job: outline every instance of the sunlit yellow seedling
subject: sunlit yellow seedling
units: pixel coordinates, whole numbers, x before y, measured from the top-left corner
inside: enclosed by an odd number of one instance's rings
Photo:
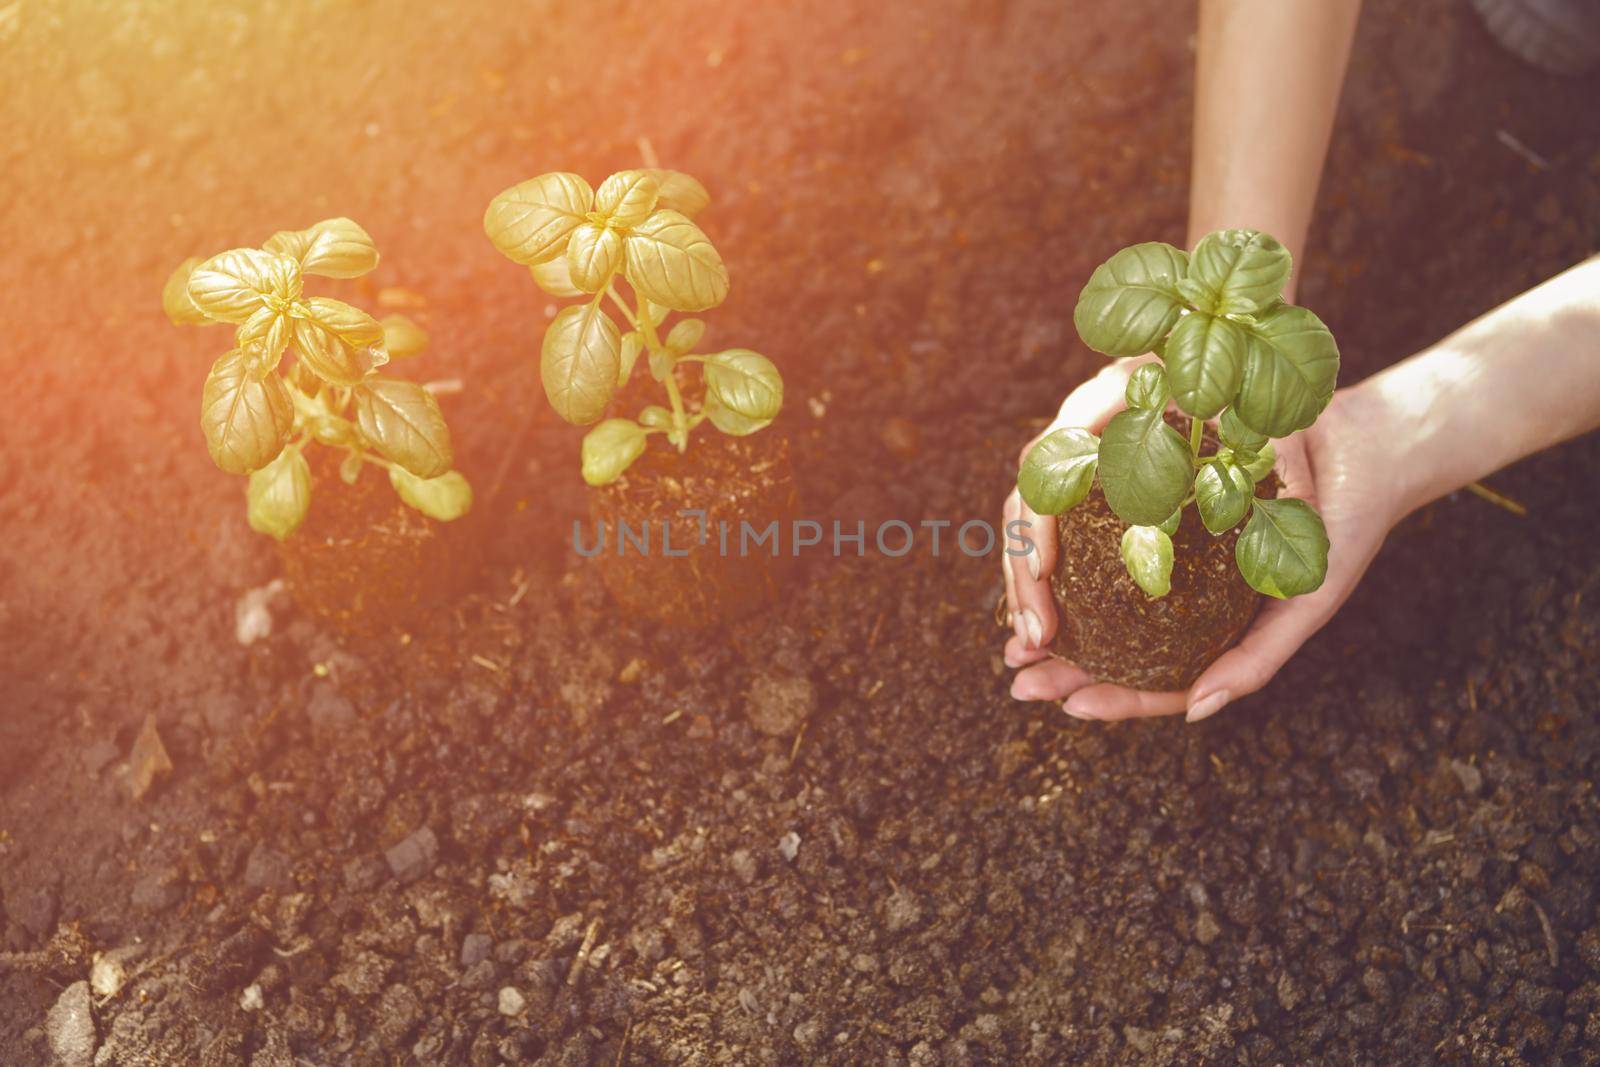
[[[235,327],[234,347],[217,359],[203,387],[200,423],[213,461],[225,472],[248,476],[248,518],[252,528],[282,540],[299,528],[309,509],[313,479],[303,451],[313,441],[345,451],[339,474],[347,484],[354,484],[365,462],[386,468],[400,500],[433,518],[448,521],[465,514],[473,502],[470,484],[454,469],[450,436],[435,396],[414,383],[377,375],[390,358],[416,355],[427,345],[427,333],[402,315],[390,315],[382,322],[343,301],[303,293],[306,275],[352,279],[375,269],[379,255],[368,232],[349,219],[334,217],[303,230],[278,232],[257,248],[240,248],[180,264],[163,288],[163,306],[174,324],[229,324]],[[286,370],[283,356],[293,353]]]
[[[706,420],[728,435],[745,436],[767,427],[782,408],[783,381],[773,363],[746,348],[695,354],[706,328],[700,319],[681,319],[662,337],[663,324],[670,312],[701,312],[720,305],[729,294],[729,277],[720,255],[694,219],[710,202],[704,186],[687,174],[663,169],[635,169],[614,173],[595,190],[579,175],[557,171],[522,182],[493,198],[485,214],[485,232],[504,256],[529,267],[536,283],[553,297],[588,299],[560,310],[548,327],[541,346],[540,371],[545,393],[559,416],[577,425],[599,424],[584,437],[581,473],[592,486],[613,483],[644,452],[648,436],[662,433],[681,453],[694,429]],[[664,387],[671,409],[649,405],[634,418],[604,418],[618,391],[626,385],[641,354],[648,354],[648,372]],[[687,403],[677,370],[694,365],[702,367],[703,399]],[[629,328],[624,331],[601,303],[608,299]],[[631,301],[617,290],[623,282],[630,291]]]

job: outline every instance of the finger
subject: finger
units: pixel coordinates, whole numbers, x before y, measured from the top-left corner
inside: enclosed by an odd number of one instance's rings
[[[1012,558],[1003,548],[1001,555],[1001,563],[1005,586],[1005,592],[1008,617],[1020,642],[1026,640],[1026,633],[1022,626],[1022,621],[1018,614],[1018,602],[1015,567]],[[1011,522],[1018,518],[1021,503],[1019,491],[1014,488],[1004,501],[1002,512],[1002,530],[1009,529]]]
[[[1147,692],[1107,683],[1099,683],[1075,691],[1062,709],[1075,717],[1107,721],[1178,714],[1186,709],[1186,694],[1181,691]]]
[[[1138,367],[1156,359],[1152,354],[1115,360],[1107,365],[1068,395],[1060,407],[1050,429],[1071,426],[1082,427],[1098,433],[1115,413],[1125,407],[1125,394],[1128,380]]]
[[[1011,694],[1014,699],[1021,701],[1054,701],[1063,699],[1082,687],[1091,684],[1093,680],[1089,674],[1076,666],[1060,659],[1050,658],[1019,671],[1012,683]]]
[[[1249,632],[1239,643],[1216,660],[1191,687],[1187,696],[1187,722],[1197,722],[1209,717],[1230,703],[1263,687],[1304,643],[1327,622],[1344,598],[1326,585],[1318,593],[1265,605]]]
[[[1277,457],[1274,468],[1282,484],[1281,497],[1303,499],[1313,506],[1317,503],[1313,477],[1302,434],[1297,434],[1280,442],[1277,448]]]
[[[1007,666],[1013,669],[1023,667],[1050,658],[1050,653],[1045,649],[1027,649],[1025,640],[1020,637],[1014,636],[1007,639],[1004,652],[1004,660]]]
[[[1024,501],[1020,501],[1020,520],[1028,525],[1019,528],[1019,534],[1029,542],[1029,553],[1012,561],[1017,611],[1022,623],[1020,633],[1026,646],[1032,649],[1045,648],[1054,638],[1058,626],[1054,597],[1048,581],[1055,564],[1055,521],[1053,517],[1037,515]]]

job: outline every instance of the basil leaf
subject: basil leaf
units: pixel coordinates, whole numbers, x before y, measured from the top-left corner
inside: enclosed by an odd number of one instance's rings
[[[1154,410],[1124,410],[1113,417],[1103,432],[1099,453],[1099,479],[1108,504],[1119,518],[1132,525],[1153,525],[1165,521],[1182,503],[1194,482],[1193,460],[1187,441],[1163,420],[1162,413]]]
[[[631,230],[624,241],[625,269],[627,280],[643,298],[678,311],[699,312],[721,304],[729,292],[729,277],[720,255],[700,228],[686,216],[672,210],[659,210]]]
[[[308,511],[311,491],[311,477],[308,465],[298,447],[286,447],[272,462],[250,474],[247,489],[247,520],[252,530],[269,535],[282,542],[300,526]]]
[[[664,346],[678,355],[688,354],[703,338],[705,331],[705,322],[697,318],[686,318],[676,323],[664,341]]]
[[[775,366],[765,357],[750,350],[732,349],[706,357],[704,365],[708,416],[719,429],[738,435],[748,434],[769,424],[782,407],[783,381]],[[713,411],[740,416],[739,420],[723,420],[739,424],[739,429],[728,429]]]
[[[195,303],[189,294],[188,285],[189,277],[200,261],[197,257],[190,257],[177,267],[164,285],[162,294],[163,308],[170,321],[177,325],[210,323],[210,319]]]
[[[621,354],[621,335],[613,321],[594,303],[567,307],[559,312],[546,331],[541,348],[541,377],[548,399],[559,416],[572,423],[582,425],[594,422],[600,418],[615,391],[620,374]]]
[[[1188,267],[1188,256],[1180,250],[1161,242],[1148,242],[1122,249],[1095,270],[1082,291],[1074,311],[1074,323],[1081,338],[1090,347],[1109,356],[1136,355],[1153,350],[1178,320],[1182,304],[1177,288]]]
[[[439,521],[452,521],[466,514],[472,506],[473,496],[470,484],[459,472],[451,470],[437,477],[429,479],[420,478],[400,466],[396,465],[389,468],[391,484],[403,502],[422,513]]]
[[[1223,443],[1239,452],[1259,453],[1268,441],[1266,435],[1259,433],[1243,423],[1232,406],[1222,413],[1219,422],[1219,435]]]
[[[302,291],[302,281],[298,263],[287,257],[259,249],[241,248],[221,253],[196,265],[190,273],[186,285],[188,296],[197,309],[211,319],[241,324],[264,303],[269,294],[286,302],[298,299]]]
[[[338,217],[324,220],[300,231],[280,231],[263,243],[263,250],[287,256],[297,261],[305,273],[332,278],[349,279],[368,273],[378,265],[379,255],[369,234],[358,224],[348,218]]]
[[[1146,363],[1137,368],[1130,377],[1125,392],[1126,403],[1129,407],[1160,410],[1165,408],[1167,397],[1167,375],[1159,363]]]
[[[1244,330],[1225,318],[1195,312],[1179,320],[1167,340],[1165,355],[1169,388],[1180,410],[1197,418],[1212,418],[1232,401],[1240,385],[1246,340]]]
[[[1320,587],[1326,575],[1329,542],[1322,520],[1306,501],[1296,499],[1256,499],[1254,503],[1254,512],[1236,544],[1236,562],[1247,583],[1259,592],[1282,599],[1311,592]]]
[[[644,452],[647,439],[645,429],[630,419],[614,418],[599,423],[585,435],[582,445],[582,476],[589,485],[597,487],[613,483]]]
[[[1275,446],[1269,441],[1256,453],[1240,453],[1237,457],[1237,461],[1254,482],[1258,483],[1266,478],[1273,468],[1276,458]]]
[[[1212,534],[1220,534],[1230,529],[1245,517],[1250,508],[1254,492],[1254,482],[1246,471],[1235,462],[1225,459],[1206,464],[1198,474],[1195,485],[1196,503],[1203,523]]]
[[[1322,322],[1310,310],[1290,305],[1281,305],[1264,313],[1249,331],[1240,388],[1235,404],[1237,416],[1249,427],[1271,438],[1280,438],[1310,426],[1332,398],[1339,366],[1339,355],[1335,339]]]
[[[376,378],[352,390],[358,425],[363,436],[380,455],[422,479],[436,478],[452,468],[453,456],[449,432],[435,396],[413,382]]]
[[[1181,507],[1157,527],[1170,536],[1176,535],[1181,525],[1182,517],[1182,508]]]
[[[595,293],[604,287],[621,264],[623,256],[623,240],[615,229],[586,222],[576,227],[569,239],[565,254],[570,280],[575,286],[586,293]]]
[[[594,199],[592,189],[580,175],[556,171],[525,181],[497,195],[487,207],[484,219],[485,232],[493,244],[509,259],[525,265],[539,264],[561,256],[573,230],[583,223]]]
[[[429,339],[428,334],[412,320],[406,316],[396,313],[387,316],[379,322],[383,332],[383,347],[391,358],[408,358],[419,354],[426,349]]]
[[[219,358],[213,365],[203,388],[201,411],[201,425],[211,457],[220,469],[233,474],[248,474],[265,466],[279,455],[288,439],[293,425],[294,407],[288,389],[279,377],[272,373],[257,377],[251,373],[244,355],[236,349]]]
[[[655,207],[663,209],[671,209],[689,217],[695,216],[709,204],[710,195],[699,180],[683,172],[660,168],[647,168],[642,172],[655,178],[658,184],[658,197]]]
[[[667,409],[659,405],[648,405],[638,414],[638,422],[647,428],[664,429],[670,429],[672,425],[672,413]]]
[[[1170,536],[1158,526],[1134,526],[1126,528],[1121,540],[1121,555],[1129,574],[1140,588],[1150,597],[1157,598],[1165,596],[1170,590],[1170,582],[1174,559],[1173,546]]]
[[[630,227],[643,221],[656,208],[661,184],[648,170],[635,169],[617,172],[606,179],[595,192],[595,210],[619,227]]]
[[[1022,497],[1033,511],[1039,514],[1059,515],[1082,501],[1091,489],[1098,460],[1099,439],[1086,430],[1079,428],[1061,428],[1040,439],[1029,451],[1019,469],[1017,484]]]
[[[1207,234],[1196,246],[1191,258],[1190,278],[1199,283],[1211,297],[1212,309],[1218,314],[1252,313],[1269,305],[1278,295],[1287,281],[1292,267],[1291,256],[1287,249],[1273,237],[1259,231],[1244,229],[1228,229]]]

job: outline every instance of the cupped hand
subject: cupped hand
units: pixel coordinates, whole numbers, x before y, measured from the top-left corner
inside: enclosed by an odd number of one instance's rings
[[[1057,630],[1056,604],[1048,582],[1056,561],[1056,531],[1053,517],[1034,514],[1014,488],[1004,504],[1004,521],[1025,520],[1034,551],[1023,557],[1002,556],[1008,611],[1015,633],[1005,644],[1006,665],[1019,669],[1010,691],[1017,700],[1062,700],[1065,712],[1081,719],[1106,720],[1185,713],[1190,723],[1210,716],[1229,703],[1263,687],[1308,638],[1321,628],[1347,599],[1404,508],[1391,464],[1372,443],[1385,439],[1355,390],[1342,390],[1310,429],[1275,442],[1281,496],[1306,499],[1322,516],[1330,542],[1328,575],[1315,593],[1266,603],[1241,641],[1209,666],[1187,691],[1147,692],[1098,681],[1079,667],[1048,652]],[[1135,368],[1154,356],[1117,360],[1072,392],[1042,436],[1062,427],[1082,427],[1097,433],[1123,407],[1126,382]]]

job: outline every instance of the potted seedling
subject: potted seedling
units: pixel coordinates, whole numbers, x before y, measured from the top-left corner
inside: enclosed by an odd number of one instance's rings
[[[747,348],[704,351],[705,324],[697,317],[680,318],[668,328],[669,315],[704,312],[725,301],[730,279],[721,257],[694,219],[710,202],[703,185],[684,173],[661,169],[634,169],[612,174],[595,190],[576,173],[554,172],[522,182],[491,200],[483,220],[488,238],[510,260],[528,266],[537,284],[551,296],[577,300],[556,313],[543,334],[539,372],[550,405],[568,423],[593,426],[582,441],[581,476],[597,491],[591,498],[593,531],[579,549],[596,557],[604,583],[630,613],[697,625],[732,617],[775,598],[779,565],[776,536],[752,545],[743,524],[761,533],[775,520],[781,527],[794,512],[794,485],[784,440],[762,433],[781,410],[784,382],[771,360]],[[628,388],[637,376],[645,386]]]
[[[1312,593],[1325,579],[1329,543],[1321,518],[1303,499],[1277,499],[1273,441],[1311,426],[1332,397],[1340,359],[1334,337],[1312,311],[1285,303],[1279,295],[1291,272],[1290,254],[1276,239],[1255,230],[1223,230],[1204,237],[1191,255],[1164,243],[1144,243],[1121,250],[1095,270],[1079,297],[1073,321],[1086,345],[1111,357],[1155,353],[1159,360],[1139,366],[1127,384],[1126,409],[1113,416],[1098,437],[1082,427],[1058,429],[1033,444],[1017,475],[1021,496],[1035,512],[1056,516],[1060,545],[1052,586],[1061,610],[1057,648],[1069,659],[1106,681],[1157,691],[1185,688],[1247,629],[1264,595],[1283,598]]]
[[[202,389],[200,425],[213,461],[225,472],[246,477],[247,519],[252,528],[277,539],[291,590],[304,608],[349,630],[403,624],[443,581],[449,560],[436,524],[457,519],[471,507],[471,485],[454,469],[450,436],[436,398],[425,387],[378,373],[391,357],[413,356],[427,345],[424,331],[400,315],[381,321],[342,301],[304,293],[307,275],[349,280],[375,269],[379,256],[367,232],[349,219],[335,217],[298,231],[280,231],[258,248],[238,248],[181,264],[164,287],[163,306],[174,324],[226,324],[234,328],[234,346],[215,361]]]

